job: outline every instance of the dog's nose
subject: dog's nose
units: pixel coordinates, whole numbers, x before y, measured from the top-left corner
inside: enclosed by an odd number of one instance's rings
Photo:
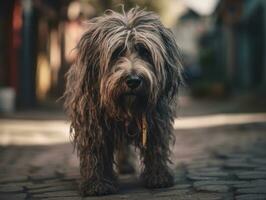
[[[140,86],[141,82],[140,76],[139,78],[137,75],[131,75],[127,77],[126,82],[127,86],[131,89],[135,89]]]

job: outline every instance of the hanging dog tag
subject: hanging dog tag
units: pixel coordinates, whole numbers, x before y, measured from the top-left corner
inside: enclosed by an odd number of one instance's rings
[[[147,140],[147,123],[146,118],[143,114],[142,121],[142,144],[144,148],[146,148]]]

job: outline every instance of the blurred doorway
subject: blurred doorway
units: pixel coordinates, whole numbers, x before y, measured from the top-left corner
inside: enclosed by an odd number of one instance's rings
[[[250,50],[251,54],[250,58],[251,74],[251,86],[252,88],[256,88],[262,83],[263,79],[264,64],[265,50],[265,45],[264,47],[265,42],[264,29],[265,31],[264,22],[264,11],[263,7],[257,7],[255,12],[252,13],[248,20],[247,25],[248,34],[250,38],[249,40],[250,42]]]

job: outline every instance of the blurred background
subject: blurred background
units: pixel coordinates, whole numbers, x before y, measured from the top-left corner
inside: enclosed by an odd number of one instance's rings
[[[266,0],[206,0],[202,1],[194,0],[129,0],[125,1],[117,0],[1,0],[0,5],[0,108],[2,113],[9,113],[19,110],[36,109],[61,109],[61,103],[55,102],[62,95],[64,88],[64,75],[75,58],[75,51],[72,51],[85,28],[83,21],[102,14],[107,9],[121,10],[120,3],[124,4],[126,9],[138,5],[142,8],[154,11],[159,14],[163,23],[173,30],[182,55],[182,62],[184,66],[184,75],[186,82],[186,91],[192,96],[197,98],[208,97],[222,99],[229,96],[250,95],[264,95],[266,91],[266,58],[265,54],[266,42]]]
[[[110,8],[121,12],[121,3],[127,10],[137,5],[142,8],[153,11],[159,14],[163,24],[173,30],[177,42],[179,46],[184,68],[183,74],[185,81],[180,97],[180,116],[190,116],[206,114],[260,112],[266,111],[266,2],[265,0],[168,0],[58,0],[0,0],[0,115],[2,119],[9,118],[32,119],[66,119],[62,107],[62,101],[57,101],[63,94],[65,83],[64,75],[75,58],[75,45],[86,28],[84,21],[99,15]]]

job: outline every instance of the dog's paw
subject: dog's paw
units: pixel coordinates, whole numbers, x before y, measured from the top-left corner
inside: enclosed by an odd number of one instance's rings
[[[102,180],[100,181],[85,181],[81,182],[80,187],[80,192],[82,196],[94,196],[105,195],[109,194],[116,193],[118,189],[117,184],[114,183],[114,182],[107,180]]]
[[[145,187],[150,188],[159,188],[170,187],[174,185],[174,178],[172,174],[167,170],[166,169],[162,169],[162,170],[157,171],[157,173],[150,173],[146,172],[143,174],[142,175],[142,179]]]

